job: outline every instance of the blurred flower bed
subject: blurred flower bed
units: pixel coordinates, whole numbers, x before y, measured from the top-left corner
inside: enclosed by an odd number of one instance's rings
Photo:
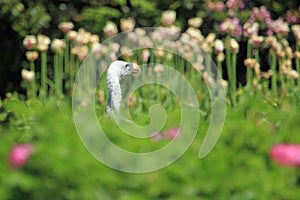
[[[34,5],[28,2],[10,1],[0,2],[0,16],[9,16],[10,28],[19,33],[24,59],[18,69],[24,93],[11,92],[6,94],[5,99],[0,101],[0,136],[3,143],[0,148],[1,162],[0,169],[0,199],[267,199],[298,199],[300,180],[299,168],[300,164],[299,129],[300,81],[299,77],[300,67],[300,7],[288,7],[275,1],[273,9],[266,3],[235,0],[219,1],[158,3],[144,0],[139,3],[135,1],[117,1],[113,5],[100,6],[87,1],[94,6],[88,7],[81,1],[76,2],[84,7],[75,13],[76,8],[62,2],[57,10],[55,3],[47,9],[55,13],[62,12],[73,13],[72,17],[62,14],[51,20],[51,16],[41,3]],[[200,105],[201,125],[194,143],[182,157],[172,165],[160,171],[139,175],[132,175],[113,170],[96,161],[84,148],[78,136],[72,119],[71,102],[72,89],[78,69],[88,56],[93,56],[95,65],[100,69],[117,59],[135,62],[141,65],[148,63],[160,63],[150,68],[141,70],[154,72],[158,78],[164,71],[164,65],[170,66],[187,77],[196,92]],[[101,78],[97,93],[96,110],[103,129],[110,134],[107,136],[119,146],[131,151],[144,152],[162,147],[181,134],[177,122],[180,117],[177,99],[164,88],[157,86],[140,88],[128,97],[127,103],[133,118],[138,124],[148,124],[149,118],[146,114],[153,103],[162,103],[168,113],[168,121],[163,130],[147,140],[128,140],[112,120],[106,117],[105,108],[107,95],[104,78]],[[213,151],[205,158],[200,160],[197,156],[205,133],[208,127],[211,108],[209,94],[206,85],[213,87],[223,87],[227,92],[227,103],[228,107],[226,121],[221,137]],[[126,45],[106,40],[121,32],[125,32]],[[159,27],[151,32],[146,32],[141,27],[149,25]],[[130,49],[137,45],[143,47],[135,52]],[[186,14],[185,9],[198,11]],[[90,102],[82,100],[81,104],[84,106]],[[32,20],[34,13],[38,16],[36,21]],[[51,31],[47,32],[46,26],[52,26]],[[213,65],[218,69],[218,73],[212,69]]]
[[[6,120],[0,122],[2,144],[0,150],[0,155],[2,162],[0,166],[0,194],[2,199],[127,199],[254,199],[297,199],[299,194],[299,146],[273,145],[279,143],[288,143],[299,144],[299,112],[288,101],[284,102],[281,109],[275,108],[258,96],[248,96],[242,99],[238,108],[228,108],[226,122],[221,137],[212,152],[203,159],[198,159],[199,149],[203,140],[204,134],[208,127],[208,121],[202,120],[201,125],[196,138],[189,150],[177,161],[170,166],[155,172],[137,175],[129,174],[116,171],[105,166],[94,159],[83,146],[76,132],[74,123],[71,117],[71,109],[68,103],[61,105],[61,109],[57,111],[57,103],[53,100],[43,104],[39,101],[32,101],[29,105],[13,96],[1,102],[2,115],[7,112]],[[112,141],[122,148],[137,152],[153,150],[165,145],[169,140],[161,140],[161,137],[140,141],[129,138],[120,131],[112,120],[100,118],[101,125]],[[168,118],[177,119],[181,112],[168,112]],[[168,137],[173,135],[174,129],[164,133]],[[101,113],[101,106],[96,109]],[[171,127],[177,124],[170,123]]]

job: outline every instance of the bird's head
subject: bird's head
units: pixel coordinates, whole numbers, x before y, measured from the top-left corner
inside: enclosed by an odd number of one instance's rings
[[[109,67],[108,72],[109,74],[117,76],[121,79],[126,76],[132,74],[138,74],[140,72],[140,68],[136,63],[132,63],[121,61],[117,60],[119,61],[114,61]]]

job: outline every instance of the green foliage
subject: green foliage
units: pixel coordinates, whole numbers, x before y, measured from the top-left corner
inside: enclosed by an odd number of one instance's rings
[[[41,28],[44,28],[48,26],[51,19],[51,16],[48,14],[46,9],[42,3],[37,3],[30,1],[28,1],[26,5],[18,1],[14,0],[7,0],[0,3],[0,17],[5,16],[7,16],[12,29],[22,36],[29,34],[37,33]]]
[[[81,24],[84,25],[82,26],[87,28],[92,32],[99,33],[99,32],[105,25],[107,21],[112,21],[121,17],[121,14],[119,10],[113,8],[105,7],[94,7],[90,8],[87,8],[83,9],[81,13],[82,19]]]
[[[209,122],[201,120],[199,131],[194,143],[183,156],[169,167],[155,172],[137,175],[122,173],[109,168],[94,159],[83,146],[76,132],[69,104],[62,104],[58,110],[55,101],[50,101],[45,105],[33,101],[25,102],[12,98],[3,102],[3,107],[16,115],[11,121],[10,126],[0,133],[2,144],[0,148],[0,155],[2,162],[0,166],[0,194],[2,199],[102,199],[222,199],[297,199],[299,190],[299,171],[292,168],[283,168],[273,163],[268,156],[268,152],[272,144],[279,142],[300,142],[299,129],[299,110],[294,109],[289,102],[283,102],[280,108],[275,108],[257,96],[246,96],[247,101],[242,100],[239,108],[228,108],[226,122],[221,136],[216,146],[208,156],[201,160],[197,157],[201,143]],[[122,132],[103,113],[105,109],[97,108],[100,123],[105,130],[109,130],[109,137],[121,146],[126,146],[130,150],[135,151],[144,146],[155,149],[163,145],[166,141],[156,142],[145,140],[138,144],[136,140],[130,140],[122,136]],[[9,151],[16,140],[20,143],[33,141],[35,150],[26,165],[18,169],[12,168],[7,161]],[[19,127],[13,121],[21,120],[26,121],[27,127]],[[175,112],[169,112],[167,117],[177,119],[179,114]],[[170,126],[175,125],[170,122]]]

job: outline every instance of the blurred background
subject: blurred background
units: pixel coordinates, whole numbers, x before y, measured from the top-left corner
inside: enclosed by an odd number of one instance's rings
[[[175,10],[177,14],[177,18],[176,25],[180,27],[184,30],[187,26],[187,19],[197,16],[205,19],[201,28],[203,35],[206,35],[213,30],[216,35],[220,34],[218,26],[228,15],[228,9],[212,10],[210,1],[196,0],[171,1],[147,0],[114,0],[110,1],[104,0],[68,0],[62,1],[32,0],[2,0],[0,3],[0,48],[1,52],[0,73],[0,95],[3,97],[6,92],[11,92],[15,90],[22,91],[20,87],[22,63],[25,59],[24,53],[25,49],[22,45],[22,41],[26,35],[46,34],[50,37],[59,37],[63,34],[57,27],[60,22],[67,21],[72,21],[76,27],[82,27],[91,32],[98,35],[103,36],[102,30],[108,20],[114,22],[119,26],[121,18],[133,17],[136,22],[136,27],[156,26],[160,25],[160,18],[162,11],[169,10]],[[300,4],[299,0],[288,0],[284,1],[278,0],[256,0],[252,1],[248,0],[243,0],[243,5],[239,9],[238,16],[242,23],[248,19],[251,13],[251,8],[256,7],[265,6],[270,13],[273,19],[280,17],[287,19],[293,14],[299,17],[299,12],[298,7]],[[225,6],[225,0],[223,6]]]

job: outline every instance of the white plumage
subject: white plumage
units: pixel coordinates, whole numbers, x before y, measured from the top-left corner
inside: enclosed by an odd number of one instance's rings
[[[139,73],[140,69],[138,65],[134,63],[131,63],[123,61],[117,60],[110,64],[107,74],[106,79],[107,86],[108,92],[108,97],[106,110],[109,115],[112,111],[112,110],[119,111],[120,107],[121,99],[122,99],[121,88],[120,83],[122,79],[123,78],[128,75],[132,74]]]

